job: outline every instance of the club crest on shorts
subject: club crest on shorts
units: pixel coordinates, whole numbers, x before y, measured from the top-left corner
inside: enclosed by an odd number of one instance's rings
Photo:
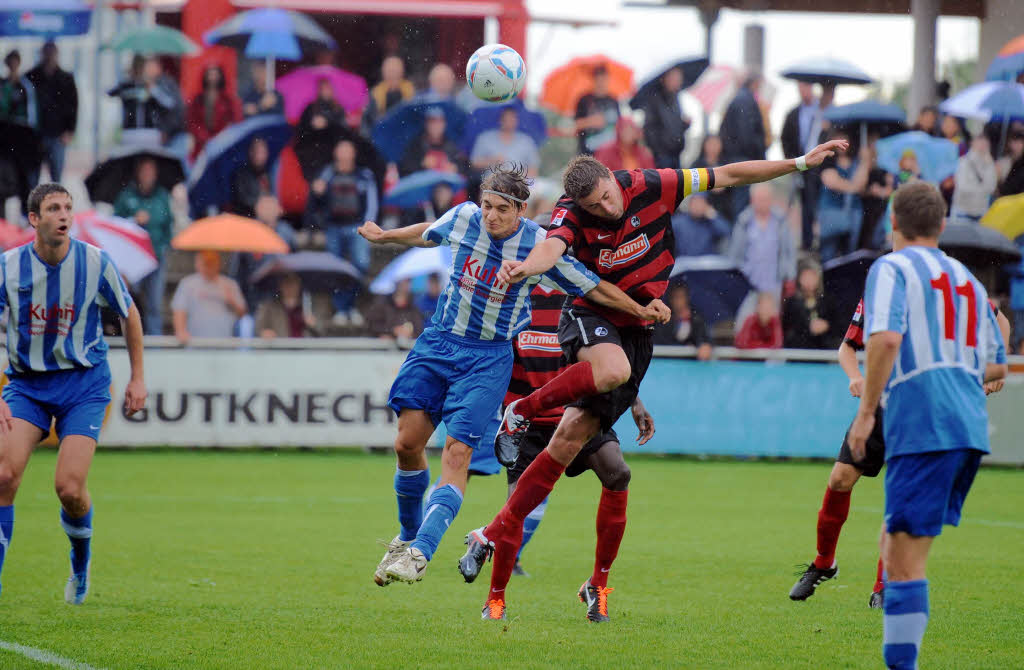
[[[603,337],[608,335],[608,329],[602,326],[598,326],[594,331],[594,334],[599,337]]]
[[[635,228],[640,226],[640,221],[639,216],[636,215],[632,216],[630,220],[630,224]]]

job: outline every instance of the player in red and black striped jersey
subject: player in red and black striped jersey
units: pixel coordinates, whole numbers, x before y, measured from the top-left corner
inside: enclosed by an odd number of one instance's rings
[[[839,535],[848,515],[852,490],[861,476],[876,477],[885,463],[885,439],[881,425],[883,421],[881,405],[876,410],[875,425],[866,443],[865,458],[859,461],[854,460],[850,449],[848,429],[830,476],[817,521],[817,554],[788,594],[792,600],[804,600],[813,595],[817,586],[839,574],[835,556]],[[838,352],[839,364],[848,377],[850,395],[858,399],[863,392],[864,380],[857,359],[857,352],[864,350],[864,307],[862,299],[858,305]],[[868,603],[871,608],[882,608],[884,599],[883,562],[880,556],[877,567],[876,580]],[[1010,323],[991,300],[990,305],[997,318],[1004,340],[1009,341]],[[985,383],[986,395],[1002,389],[1003,381]]]
[[[661,301],[673,263],[671,215],[688,194],[716,187],[729,187],[761,182],[819,165],[848,143],[836,139],[815,148],[805,156],[781,161],[748,161],[709,169],[612,171],[591,156],[579,156],[570,161],[563,180],[565,193],[552,215],[553,231],[522,261],[504,262],[498,278],[512,285],[548,269],[570,249],[587,268],[616,285],[655,312],[662,323],[671,318],[670,310]],[[559,327],[559,341],[571,364],[553,380],[506,409],[498,439],[516,440],[532,418],[553,407],[567,407],[550,443],[523,474],[513,495],[481,536],[495,545],[492,583],[508,582],[522,534],[524,517],[548,495],[566,467],[593,436],[606,429],[633,403],[653,353],[652,332],[648,326],[605,313],[597,306],[588,302],[565,307]]]

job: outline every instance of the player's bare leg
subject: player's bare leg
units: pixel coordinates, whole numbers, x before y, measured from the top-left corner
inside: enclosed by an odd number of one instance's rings
[[[68,435],[62,440],[59,448],[55,476],[55,489],[62,506],[61,523],[71,543],[70,561],[71,565],[70,573],[65,589],[65,601],[71,604],[81,604],[87,595],[89,587],[89,568],[91,556],[92,518],[92,503],[87,487],[87,478],[97,444],[95,439],[81,435]]]
[[[427,411],[413,409],[403,409],[398,418],[398,432],[394,444],[397,463],[395,486],[401,531],[388,545],[385,554],[374,572],[374,582],[383,587],[392,581],[386,574],[388,567],[406,551],[418,532],[422,519],[422,494],[429,482],[428,465],[425,450],[426,445],[435,428]]]
[[[4,560],[9,549],[12,536],[14,517],[14,500],[27,464],[35,445],[45,437],[43,431],[34,425],[21,419],[13,418],[10,422],[10,431],[0,438],[0,570],[2,570]]]

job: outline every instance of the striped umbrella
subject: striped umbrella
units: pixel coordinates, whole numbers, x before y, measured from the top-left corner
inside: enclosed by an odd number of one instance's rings
[[[706,113],[712,113],[724,107],[733,96],[738,86],[739,74],[736,68],[724,65],[712,65],[705,70],[694,85],[687,89],[686,93],[696,98]]]

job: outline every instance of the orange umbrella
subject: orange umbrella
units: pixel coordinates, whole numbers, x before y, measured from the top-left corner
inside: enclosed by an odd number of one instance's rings
[[[289,248],[286,242],[273,230],[259,221],[231,214],[221,214],[196,221],[172,239],[171,244],[174,249],[193,251],[206,250],[230,252],[234,251],[256,253],[287,253]]]
[[[566,64],[552,71],[544,80],[540,100],[541,104],[565,116],[574,116],[579,98],[593,90],[593,71],[595,67],[603,65],[609,73],[610,85],[610,95],[620,100],[631,95],[634,89],[633,70],[627,66],[602,55],[595,55],[575,58]]]

